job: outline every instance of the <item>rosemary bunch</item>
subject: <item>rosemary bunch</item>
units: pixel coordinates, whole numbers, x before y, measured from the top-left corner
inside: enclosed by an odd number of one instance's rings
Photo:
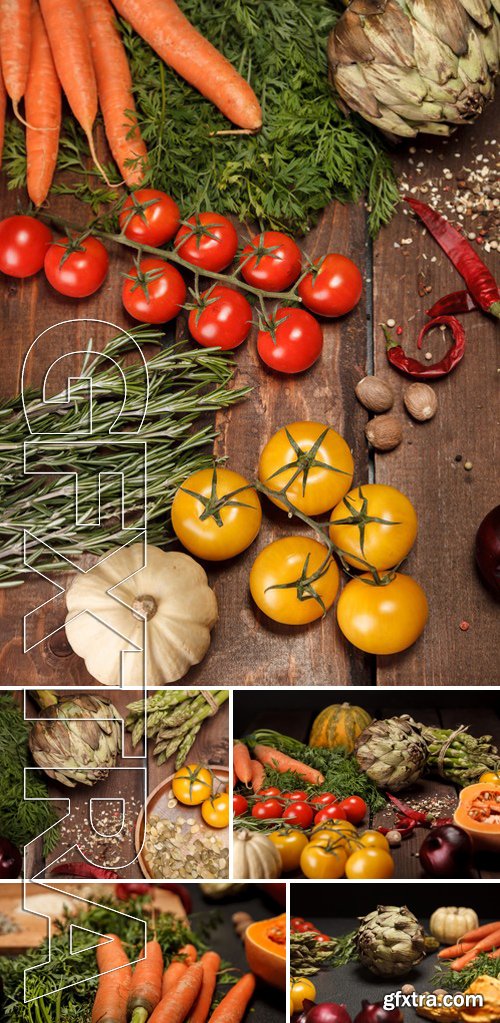
[[[122,368],[128,398],[127,409],[120,419],[120,453],[126,464],[117,465],[116,435],[109,435],[109,429],[121,413],[124,400],[124,382],[114,366],[89,348],[80,376],[72,382],[72,404],[63,404],[64,394],[59,395],[48,411],[38,392],[25,393],[25,404],[30,417],[31,449],[46,431],[54,430],[54,415],[59,417],[58,433],[68,441],[63,448],[59,440],[46,458],[48,471],[61,475],[23,475],[23,442],[29,437],[20,395],[0,405],[0,506],[3,512],[0,527],[0,586],[20,584],[31,571],[23,562],[23,534],[27,530],[26,559],[40,571],[68,570],[65,556],[72,559],[80,553],[98,555],[129,540],[131,527],[143,527],[146,507],[149,544],[164,546],[170,541],[169,511],[176,489],[190,473],[213,463],[214,422],[198,422],[203,415],[228,407],[245,396],[250,388],[231,389],[233,362],[210,349],[188,350],[183,342],[161,348],[162,333],[140,327],[131,333],[138,345],[159,348],[148,361],[149,397],[146,416],[139,431],[134,434],[144,410],[143,370],[140,364],[124,365],[124,356],[134,343],[120,336],[108,343],[101,354],[113,358]],[[93,381],[92,443],[82,446],[81,442],[88,434],[88,379]],[[126,518],[121,519],[121,480],[116,475],[121,469],[124,473]],[[34,535],[58,552],[47,561]],[[75,525],[75,466],[78,470],[79,524]],[[96,514],[96,482],[100,475],[100,523]],[[145,441],[147,445],[147,496],[143,472]]]
[[[159,767],[176,753],[175,769],[180,768],[185,762],[198,733],[205,719],[214,715],[223,703],[228,699],[229,693],[227,689],[210,691],[209,698],[200,690],[160,690],[145,700],[140,700],[128,705],[129,714],[126,720],[126,729],[132,733],[132,742],[134,749],[144,736],[144,708],[147,712],[147,720],[146,731],[148,738],[155,738],[154,754]]]

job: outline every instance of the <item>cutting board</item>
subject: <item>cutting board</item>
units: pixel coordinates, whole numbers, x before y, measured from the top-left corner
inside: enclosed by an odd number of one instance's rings
[[[22,884],[16,883],[0,885],[0,912],[17,923],[19,930],[9,934],[0,934],[0,954],[16,954],[38,945],[47,937],[46,920],[22,910]],[[37,900],[49,898],[59,900],[69,906],[74,906],[75,910],[82,905],[78,900],[72,899],[72,894],[82,896],[99,903],[99,895],[109,894],[113,889],[109,884],[73,884],[62,881],[57,883],[58,893],[30,883],[27,887],[27,904],[32,900],[33,908],[37,908]],[[186,914],[179,898],[175,893],[159,887],[154,890],[154,907],[158,912],[171,913],[180,919],[186,919]],[[38,908],[40,912],[44,911],[42,904],[38,901]],[[53,915],[57,915],[57,910],[52,910]],[[68,896],[59,894],[61,890]]]

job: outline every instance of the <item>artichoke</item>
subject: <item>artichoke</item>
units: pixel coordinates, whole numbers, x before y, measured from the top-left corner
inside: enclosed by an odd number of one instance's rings
[[[378,906],[376,910],[362,918],[357,934],[356,942],[357,950],[361,963],[373,973],[383,977],[400,976],[410,972],[424,958],[426,951],[426,942],[424,929],[407,907]]]
[[[449,136],[458,125],[474,121],[494,94],[494,79],[500,65],[500,0],[353,0],[330,34],[328,48],[331,77],[341,101],[390,136],[415,136],[420,132]]]
[[[114,767],[121,747],[121,730],[120,715],[109,699],[95,697],[89,694],[78,696],[58,696],[46,691],[38,691],[35,698],[42,708],[40,718],[32,727],[29,738],[29,747],[35,763],[42,768],[49,777],[69,787],[74,787],[79,783],[91,786],[107,777],[110,768]]]
[[[405,716],[375,721],[363,731],[356,741],[354,752],[359,765],[366,775],[380,788],[386,788],[396,792],[416,782],[421,776],[425,768],[427,757],[427,745],[420,733],[419,726],[406,714]]]

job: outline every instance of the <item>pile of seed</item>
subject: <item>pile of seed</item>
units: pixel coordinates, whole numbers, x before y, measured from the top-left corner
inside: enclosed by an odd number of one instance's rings
[[[0,912],[0,935],[6,935],[20,931],[16,922],[8,916]]]
[[[104,867],[112,869],[121,866],[135,857],[134,831],[138,815],[142,807],[142,802],[133,798],[126,800],[123,825],[119,831],[122,820],[122,810],[116,805],[105,805],[97,811],[94,806],[93,818],[95,826],[99,828],[100,834],[94,831],[80,832],[76,818],[60,823],[60,840],[65,851],[77,844],[83,848],[90,859]]]
[[[154,878],[210,880],[220,878],[227,878],[229,874],[229,850],[218,835],[208,831],[192,817],[179,816],[173,820],[151,815],[146,826],[145,854],[150,872]]]

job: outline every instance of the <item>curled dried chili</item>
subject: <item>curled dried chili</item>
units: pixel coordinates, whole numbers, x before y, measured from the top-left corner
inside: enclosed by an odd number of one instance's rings
[[[465,290],[461,290],[447,295],[438,300],[431,308],[426,311],[428,316],[434,318],[443,315],[455,315],[458,313],[465,313],[479,309],[479,307],[469,292]]]
[[[422,346],[423,339],[430,330],[439,325],[444,325],[450,328],[454,342],[441,360],[432,364],[425,364],[406,355],[400,343],[394,340],[386,326],[382,325],[386,341],[386,352],[388,360],[392,366],[413,379],[427,381],[443,377],[453,370],[463,357],[466,343],[465,332],[462,326],[454,316],[438,316],[427,322],[421,330],[418,338],[417,345],[420,350]]]
[[[443,216],[425,203],[407,196],[406,201],[424,224],[463,278],[469,293],[479,308],[495,316],[500,318],[500,290],[493,276],[466,238]]]

